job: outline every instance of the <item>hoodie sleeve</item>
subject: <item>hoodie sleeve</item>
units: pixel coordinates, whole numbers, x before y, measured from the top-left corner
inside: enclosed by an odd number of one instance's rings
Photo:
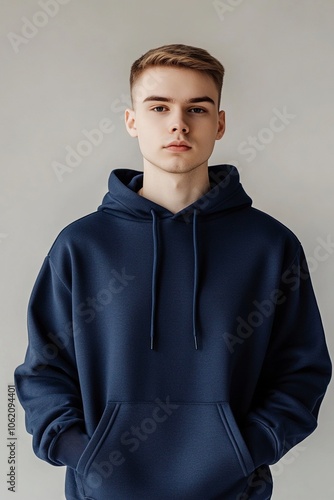
[[[321,318],[312,286],[308,267],[302,246],[299,244],[299,249],[291,265],[282,273],[280,286],[281,296],[280,304],[276,308],[271,337],[265,362],[261,374],[256,395],[243,429],[243,433],[256,467],[264,464],[271,465],[279,461],[286,452],[313,432],[317,426],[319,409],[331,377],[331,363],[325,339]]]
[[[29,341],[24,363],[15,369],[15,382],[19,399],[25,411],[26,430],[33,436],[33,450],[38,457],[54,465],[67,465],[75,467],[80,456],[89,440],[85,429],[80,388],[75,360],[74,335],[71,322],[72,314],[72,299],[70,289],[59,276],[49,256],[45,260],[38,276],[30,298],[28,309],[28,331]]]

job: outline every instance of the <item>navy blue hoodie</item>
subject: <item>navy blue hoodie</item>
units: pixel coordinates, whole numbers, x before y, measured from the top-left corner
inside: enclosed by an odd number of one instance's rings
[[[17,393],[26,413],[26,428],[33,436],[33,448],[37,456],[56,466],[66,465],[66,499],[121,500],[143,499],[166,500],[265,500],[272,496],[272,479],[269,466],[316,429],[319,409],[331,376],[331,363],[304,253],[300,241],[286,226],[252,206],[252,201],[241,185],[237,169],[229,164],[209,167],[210,191],[176,214],[136,193],[143,185],[143,172],[127,169],[116,169],[110,174],[109,191],[97,211],[70,224],[58,236],[44,262],[31,295],[28,314],[29,343],[25,360],[15,371]]]

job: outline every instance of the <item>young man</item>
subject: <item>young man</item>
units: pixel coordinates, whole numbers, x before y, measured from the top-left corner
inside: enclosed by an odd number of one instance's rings
[[[272,494],[272,479],[269,467],[316,428],[319,408],[331,376],[331,363],[301,241],[285,226],[252,206],[252,201],[242,187],[236,167],[226,164],[207,167],[215,142],[225,134],[225,115],[219,108],[224,67],[203,49],[180,45],[168,45],[149,51],[133,64],[130,81],[134,107],[125,111],[126,127],[131,136],[138,138],[145,170],[116,169],[110,174],[109,191],[98,210],[66,227],[57,238],[45,260],[33,290],[29,306],[29,344],[25,362],[16,369],[15,377],[18,394],[26,413],[27,431],[33,435],[33,447],[37,456],[56,466],[67,465],[66,498],[104,500],[156,499],[163,500],[268,500]]]

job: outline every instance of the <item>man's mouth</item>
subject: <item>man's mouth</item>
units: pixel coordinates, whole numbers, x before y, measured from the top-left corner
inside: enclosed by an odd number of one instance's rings
[[[183,141],[174,141],[170,143],[164,148],[166,149],[173,152],[183,152],[187,151],[191,149],[191,147],[187,142]]]

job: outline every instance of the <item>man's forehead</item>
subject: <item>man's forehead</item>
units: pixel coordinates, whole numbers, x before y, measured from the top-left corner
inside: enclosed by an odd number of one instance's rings
[[[158,66],[146,68],[138,78],[133,87],[133,96],[136,101],[143,102],[149,100],[153,100],[151,96],[161,97],[172,102],[178,100],[186,101],[188,102],[192,99],[199,101],[199,97],[204,97],[207,102],[215,100],[216,94],[216,87],[211,77],[208,75],[199,71],[186,68]],[[187,78],[187,85],[183,84]]]

